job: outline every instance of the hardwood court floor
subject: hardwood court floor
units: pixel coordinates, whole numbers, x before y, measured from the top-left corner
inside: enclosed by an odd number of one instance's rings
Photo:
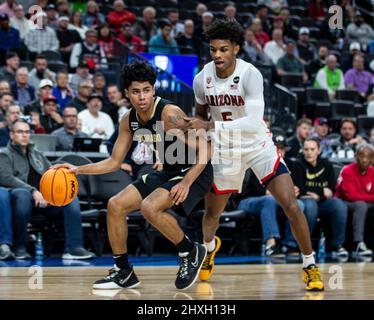
[[[74,299],[84,300],[101,299],[124,299],[128,300],[141,299],[191,300],[212,299],[228,300],[233,299],[269,299],[273,300],[284,299],[311,299],[315,300],[324,299],[374,299],[374,263],[348,263],[344,264],[322,264],[321,268],[325,282],[326,290],[322,293],[307,293],[301,279],[300,264],[272,265],[218,265],[211,281],[203,283],[198,282],[185,291],[177,291],[173,285],[178,267],[136,267],[136,273],[142,282],[140,286],[135,289],[111,290],[92,290],[91,286],[93,282],[106,274],[108,269],[100,267],[43,267],[43,289],[30,289],[29,283],[34,283],[31,277],[29,268],[17,267],[6,267],[0,268],[0,299],[51,299],[55,300]],[[339,271],[343,277],[338,281]]]

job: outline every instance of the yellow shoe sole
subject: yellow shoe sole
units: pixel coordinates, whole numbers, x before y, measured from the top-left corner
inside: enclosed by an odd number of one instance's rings
[[[215,236],[216,244],[216,246],[211,256],[211,268],[209,269],[205,269],[201,268],[199,275],[199,279],[202,281],[206,281],[210,279],[214,271],[214,259],[215,255],[218,251],[219,250],[221,245],[221,241],[219,237]]]

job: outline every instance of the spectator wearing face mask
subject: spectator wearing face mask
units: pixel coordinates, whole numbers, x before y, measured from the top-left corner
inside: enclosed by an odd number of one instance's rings
[[[369,43],[374,37],[374,31],[370,25],[366,23],[360,11],[356,11],[356,13],[354,17],[354,21],[348,25],[346,32],[347,36],[347,38],[349,42],[358,41],[365,51]]]

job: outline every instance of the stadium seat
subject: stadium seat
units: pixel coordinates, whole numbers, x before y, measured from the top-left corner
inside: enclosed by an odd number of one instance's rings
[[[195,17],[195,12],[191,10],[182,10],[184,11],[180,11],[179,16],[181,21],[189,19],[193,20]]]
[[[177,8],[177,4],[171,0],[157,0],[156,4],[157,10],[157,17],[158,15],[158,7],[165,8],[163,9],[168,9]]]
[[[315,20],[311,18],[307,17],[302,17],[302,19],[300,19],[299,24],[298,26],[301,27],[305,27],[312,28],[316,27]]]
[[[53,61],[62,61],[62,57],[60,53],[57,51],[56,51],[47,50],[42,52],[42,55],[44,55],[48,61],[48,62]]]
[[[328,118],[328,119],[332,117],[332,111],[331,106],[328,102],[328,104],[324,103],[317,103],[315,106],[315,111],[313,116],[312,119],[317,117],[319,116]]]
[[[214,12],[223,12],[225,7],[225,4],[221,2],[210,2],[212,3],[208,3],[208,10]]]
[[[20,67],[25,67],[29,70],[27,71],[31,71],[34,67],[34,63],[33,63],[30,61],[20,61]]]
[[[188,1],[184,1],[181,3],[181,7],[183,7],[183,10],[180,11],[180,15],[183,11],[188,10],[195,11],[196,7],[199,3],[198,1],[194,0],[186,0]]]
[[[68,66],[64,63],[60,61],[55,61],[49,61],[48,64],[48,68],[52,71],[56,73],[62,71],[68,71]]]
[[[313,119],[317,116],[324,116],[328,118],[331,116],[331,110],[329,98],[327,90],[318,88],[308,87],[306,90],[306,102],[303,106],[303,113],[308,117]]]
[[[156,2],[153,0],[135,0],[132,6],[131,7],[132,9],[133,5],[135,5],[141,7],[153,6],[154,7],[156,6]]]
[[[299,24],[301,20],[301,18],[299,16],[295,15],[290,15],[289,17],[290,25],[297,27]]]
[[[238,14],[239,13],[254,13],[253,11],[253,7],[249,4],[243,3],[241,4],[237,4],[236,6]]]
[[[305,6],[305,0],[289,0],[287,1],[288,5],[289,6]]]
[[[332,116],[333,118],[340,119],[344,117],[355,117],[355,110],[354,103],[350,101],[341,100],[337,100],[331,103],[332,112]]]
[[[114,10],[113,6],[111,5],[105,4],[107,5],[101,5],[99,9],[100,10],[100,14],[101,13],[105,16],[107,16],[110,12]]]
[[[281,84],[287,87],[302,87],[303,85],[303,75],[300,73],[287,73],[289,74],[282,75],[280,76],[280,80]]]
[[[374,126],[374,117],[372,117],[365,115],[360,115],[357,117],[358,131],[360,132],[367,133],[365,134],[369,135],[370,131]]]
[[[336,97],[334,97],[338,100],[345,100],[350,101],[355,103],[359,102],[359,98],[358,94],[356,90],[346,89],[341,89],[336,91]]]
[[[298,6],[289,6],[290,14],[295,15],[302,17],[305,17],[306,9],[305,7],[297,5]],[[302,18],[301,22],[303,20]]]

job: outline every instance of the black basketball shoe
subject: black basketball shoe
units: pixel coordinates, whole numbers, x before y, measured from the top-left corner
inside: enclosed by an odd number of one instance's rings
[[[185,256],[180,258],[180,267],[178,271],[176,280],[175,281],[175,287],[178,289],[186,289],[193,285],[197,279],[201,268],[207,253],[207,250],[205,246],[201,244],[195,243],[193,250]]]
[[[141,283],[138,279],[132,267],[129,269],[120,269],[115,266],[110,270],[108,275],[101,279],[96,281],[93,285],[93,289],[112,289],[131,288],[135,288]]]

